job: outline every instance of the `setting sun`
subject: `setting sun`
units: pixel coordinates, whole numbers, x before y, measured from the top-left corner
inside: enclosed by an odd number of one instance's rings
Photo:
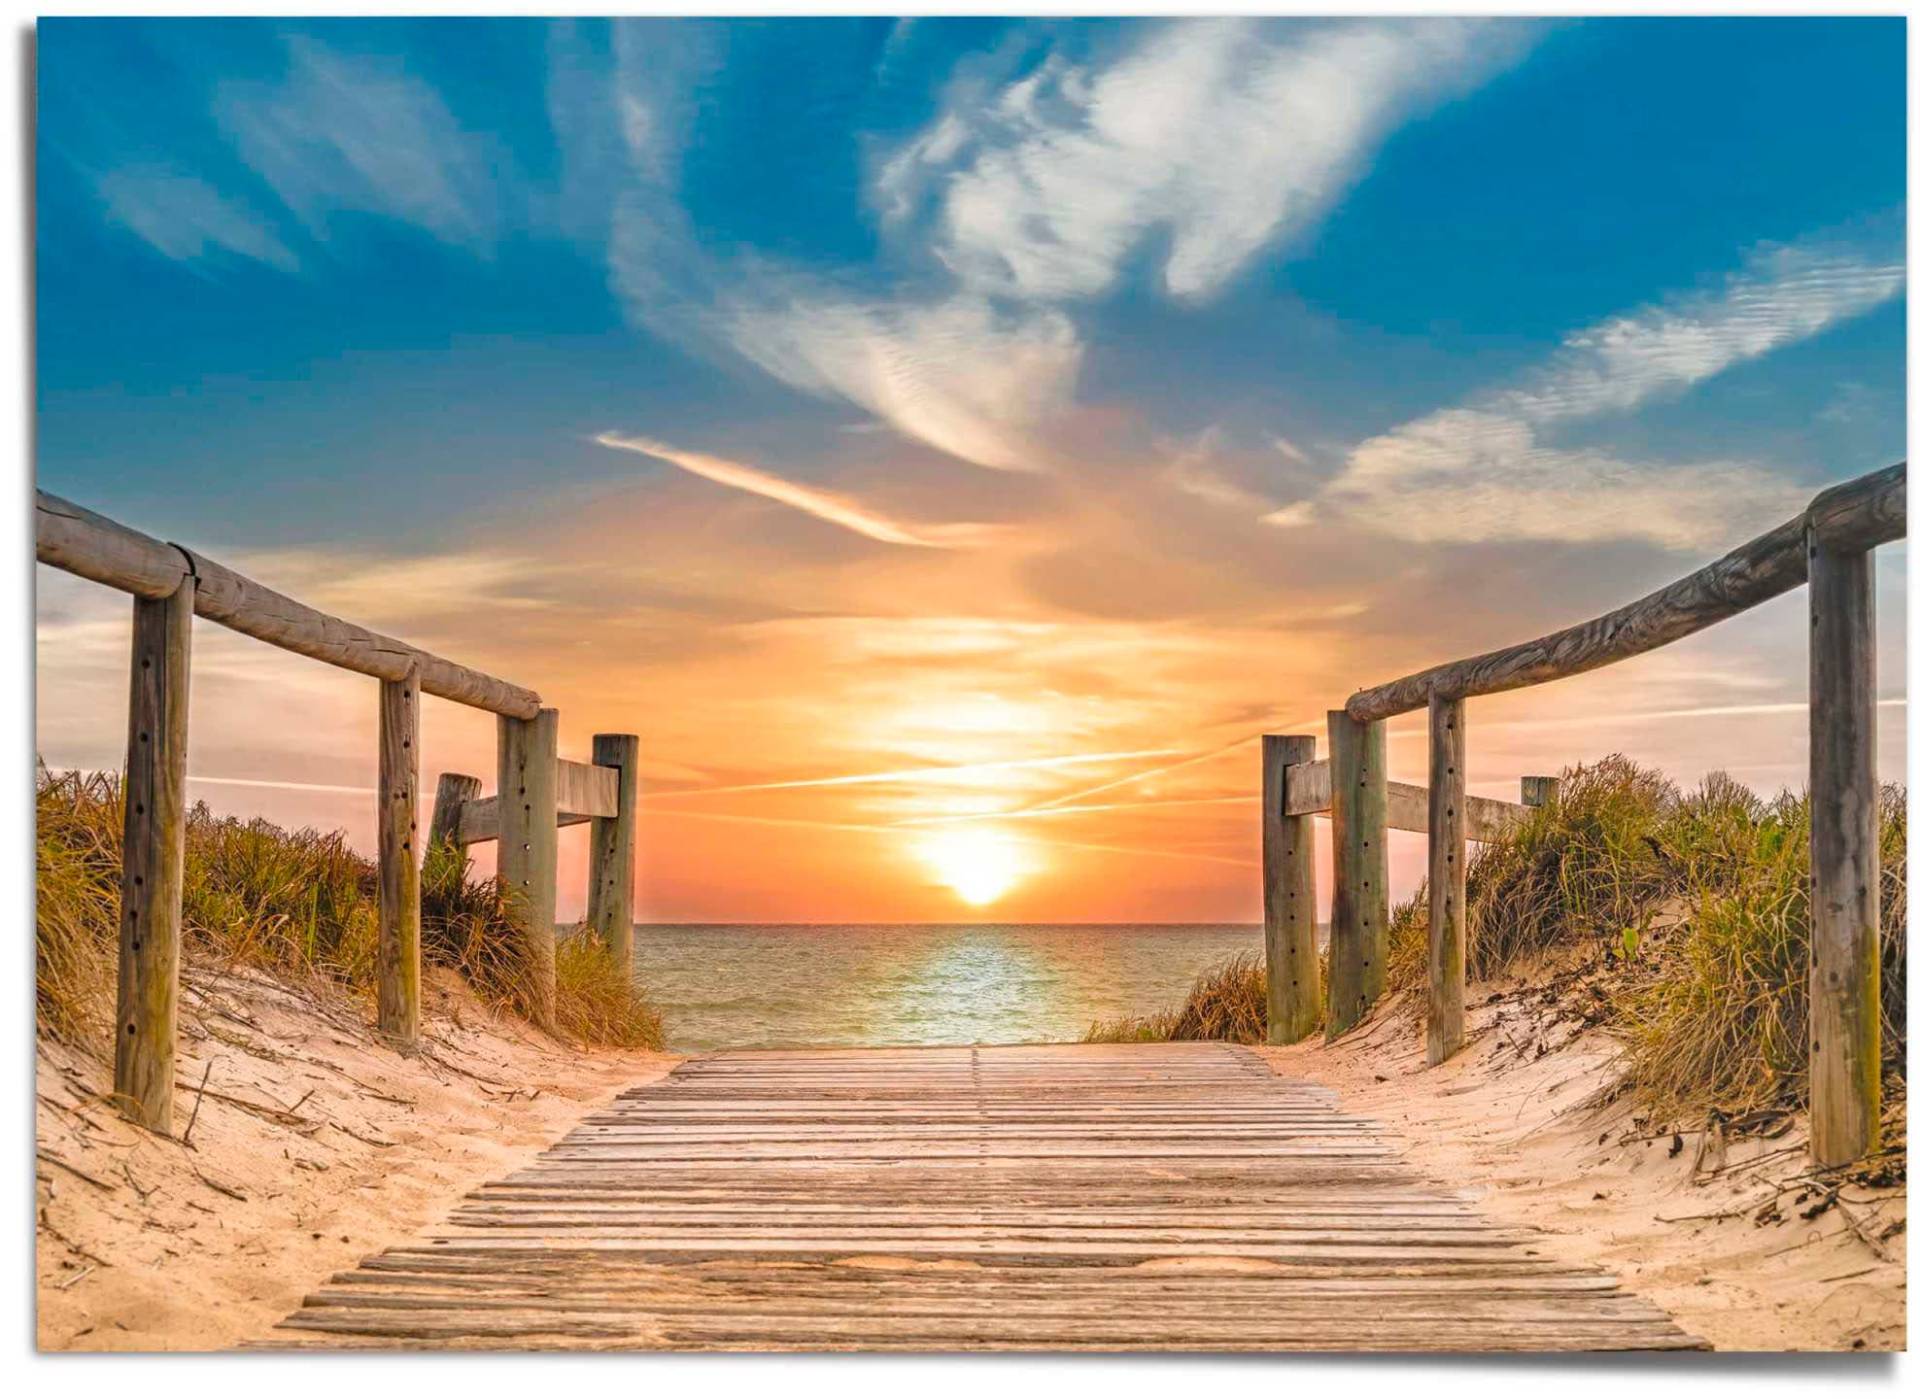
[[[951,889],[965,902],[977,908],[993,903],[1014,886],[1029,869],[1022,844],[1002,831],[976,829],[960,829],[939,832],[924,839],[917,847],[918,854],[932,868],[939,882]]]

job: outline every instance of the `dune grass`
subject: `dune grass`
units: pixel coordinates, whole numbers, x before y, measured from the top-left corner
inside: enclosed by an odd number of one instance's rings
[[[1468,875],[1470,980],[1513,973],[1544,954],[1566,951],[1589,956],[1611,993],[1605,1000],[1624,1046],[1627,1077],[1638,1099],[1655,1111],[1681,1112],[1712,1104],[1728,1110],[1805,1101],[1810,933],[1807,801],[1788,792],[1767,801],[1720,773],[1684,794],[1662,776],[1617,755],[1564,773],[1558,802],[1518,817],[1498,840],[1472,847]],[[1200,977],[1184,1005],[1161,1013],[1095,1025],[1090,1040],[1213,1038],[1255,1043],[1264,1039],[1264,976],[1258,956],[1244,955]],[[1881,799],[1883,1061],[1891,1090],[1905,1091],[1906,803],[1904,788],[1886,787]],[[1394,909],[1389,929],[1389,988],[1417,992],[1426,977],[1427,903],[1425,887]]]
[[[187,818],[183,931],[189,952],[219,964],[252,966],[291,976],[319,976],[368,999],[373,995],[379,920],[375,862],[351,850],[341,833],[283,829],[265,821],[219,817],[198,803]],[[36,1000],[41,1031],[91,1051],[107,1043],[117,964],[122,806],[119,783],[109,775],[55,774],[42,769],[37,783]],[[422,870],[422,948],[426,961],[455,969],[487,1003],[525,1015],[524,937],[503,908],[494,882],[474,879],[461,852],[443,845],[429,849]],[[660,1047],[660,1019],[596,939],[563,933],[557,957],[556,1030],[580,1042],[621,1047]]]

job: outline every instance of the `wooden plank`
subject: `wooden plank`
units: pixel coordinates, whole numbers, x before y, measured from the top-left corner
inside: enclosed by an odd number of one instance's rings
[[[428,844],[449,843],[463,845],[470,843],[461,838],[462,809],[467,804],[478,800],[483,785],[478,777],[454,773],[442,773],[438,780]],[[493,819],[497,839],[497,811]]]
[[[1332,773],[1328,759],[1304,764],[1288,774],[1286,789],[1288,794],[1287,815],[1298,816],[1332,813]],[[1398,781],[1386,782],[1386,828],[1418,834],[1428,833],[1428,793],[1426,787]],[[1495,839],[1508,822],[1525,813],[1528,803],[1514,803],[1499,799],[1471,795],[1466,798],[1467,839],[1480,842]]]
[[[637,851],[637,802],[639,786],[639,739],[631,734],[595,734],[593,741],[594,773],[613,773],[616,785],[611,811],[595,813],[590,838],[588,925],[595,930],[620,966],[632,972],[635,874]]]
[[[166,544],[43,491],[36,493],[36,557],[40,561],[151,600],[171,594],[182,576],[197,580],[191,602],[197,614],[269,644],[384,680],[400,680],[414,669],[424,692],[504,715],[526,718],[539,711],[537,694],[306,606],[183,546]]]
[[[1558,801],[1561,781],[1557,776],[1531,775],[1521,777],[1522,806],[1529,808],[1547,807]]]
[[[419,746],[419,685],[411,674],[399,681],[380,681],[378,803],[377,817],[379,920],[377,955],[377,1022],[380,1032],[405,1047],[418,1038],[421,1006],[421,937],[420,868],[415,849],[418,832]]]
[[[1682,579],[1606,615],[1528,642],[1429,669],[1352,695],[1344,708],[1356,721],[1373,722],[1424,707],[1432,695],[1460,698],[1500,692],[1569,677],[1653,650],[1715,624],[1808,581],[1806,539],[1811,529],[1823,530],[1832,549],[1860,553],[1905,535],[1905,462],[1823,491],[1801,514]]]
[[[526,936],[528,1010],[535,1023],[551,1027],[555,989],[555,925],[557,861],[556,789],[558,713],[553,709],[542,709],[533,720],[502,718],[498,721],[498,838],[497,878],[511,912]]]
[[[1383,724],[1359,725],[1340,710],[1328,714],[1330,749],[1330,793],[1334,880],[1328,952],[1328,992],[1325,1031],[1329,1040],[1351,1028],[1379,998],[1385,988],[1388,903],[1386,835],[1390,806]]]
[[[1286,1045],[1307,1037],[1319,1021],[1321,1010],[1319,958],[1315,935],[1314,853],[1311,818],[1285,815],[1287,774],[1311,762],[1316,741],[1311,737],[1264,735],[1262,741],[1262,857],[1265,967],[1267,982],[1267,1042]]]
[[[135,596],[124,796],[120,934],[115,1027],[114,1089],[117,1106],[133,1120],[162,1135],[171,1134],[183,885],[193,580],[184,577],[168,597]]]
[[[1464,1005],[1467,925],[1466,878],[1465,701],[1434,696],[1429,706],[1429,913],[1426,1058],[1430,1065],[1445,1061],[1465,1043]]]
[[[1532,1230],[1489,1225],[1467,1202],[1413,1172],[1372,1123],[1343,1114],[1324,1088],[1276,1075],[1241,1046],[1182,1044],[755,1052],[706,1056],[617,1099],[531,1165],[478,1192],[426,1238],[369,1258],[314,1289],[265,1346],[280,1348],[931,1349],[1673,1349],[1699,1344],[1608,1276],[1551,1260]]]
[[[555,798],[558,811],[575,818],[616,817],[619,809],[619,773],[615,768],[560,759],[556,763]]]
[[[1810,580],[1810,802],[1812,943],[1810,977],[1810,1147],[1816,1162],[1843,1165],[1878,1149],[1880,1137],[1881,1063],[1879,804],[1876,770],[1876,677],[1873,562],[1869,553],[1838,551],[1816,535],[1808,540]]]

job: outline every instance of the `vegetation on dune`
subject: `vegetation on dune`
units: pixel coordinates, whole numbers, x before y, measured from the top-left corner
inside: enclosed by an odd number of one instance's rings
[[[1676,1112],[1714,1105],[1730,1111],[1805,1100],[1810,923],[1807,801],[1790,792],[1767,801],[1720,773],[1684,795],[1662,776],[1618,756],[1564,773],[1558,802],[1516,818],[1500,839],[1474,847],[1468,871],[1470,979],[1509,974],[1547,953],[1583,955],[1602,972],[1606,992],[1594,1003],[1623,1039],[1628,1080],[1641,1100],[1655,1111]],[[1111,1040],[1220,1038],[1255,1044],[1264,1038],[1265,979],[1257,957],[1243,956],[1203,976],[1179,1010],[1094,1026],[1088,1038]],[[1904,788],[1887,787],[1881,800],[1883,1060],[1892,1090],[1903,1091],[1905,1057],[1906,805]],[[1394,910],[1389,930],[1389,986],[1417,1008],[1426,973],[1427,908],[1425,887]]]
[[[219,817],[197,803],[187,821],[183,919],[187,950],[220,964],[253,966],[288,975],[322,977],[364,997],[373,996],[378,928],[376,865],[349,848],[340,832],[286,831],[266,821]],[[115,995],[123,807],[119,783],[109,775],[55,774],[41,770],[37,793],[36,1002],[42,1031],[89,1050],[106,1044]],[[494,881],[473,879],[462,852],[443,844],[429,849],[422,871],[422,950],[425,961],[454,969],[486,1002],[525,1015],[524,937],[503,906]],[[659,1047],[660,1019],[595,938],[563,935],[557,956],[556,1030],[582,1042],[625,1047]]]
[[[1086,1040],[1096,1042],[1146,1042],[1176,1040],[1223,1040],[1241,1043],[1259,1043],[1265,1041],[1267,982],[1263,956],[1256,953],[1240,953],[1204,974],[1196,982],[1183,1005],[1154,1014],[1097,1022],[1087,1031]]]

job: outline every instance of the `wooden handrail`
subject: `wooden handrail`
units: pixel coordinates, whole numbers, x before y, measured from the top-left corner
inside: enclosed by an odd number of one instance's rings
[[[532,719],[542,705],[536,693],[309,607],[260,584],[192,550],[160,541],[44,491],[36,492],[36,554],[38,561],[152,601],[172,595],[186,576],[194,577],[194,613],[267,643],[343,668],[396,683],[415,672],[423,692],[512,718]]]
[[[636,735],[595,734],[593,765],[558,758],[558,713],[530,691],[311,608],[184,547],[166,543],[40,490],[36,495],[36,559],[134,596],[132,687],[129,710],[114,1074],[116,1100],[131,1118],[164,1135],[171,1131],[187,810],[185,791],[193,618],[198,615],[270,644],[379,680],[377,1018],[381,1033],[403,1047],[417,1042],[421,1021],[421,897],[418,837],[421,738],[419,695],[429,693],[497,714],[500,796],[480,801],[478,780],[449,774],[442,780],[433,838],[462,844],[481,837],[500,841],[498,886],[525,938],[527,1006],[535,1022],[552,1029],[556,990],[555,893],[557,826],[577,820],[594,823],[589,894],[593,928],[625,967],[631,966],[638,744]],[[472,829],[484,813],[486,836]]]
[[[1521,644],[1431,668],[1352,695],[1343,707],[1356,722],[1370,723],[1426,707],[1431,696],[1458,699],[1526,687],[1575,675],[1665,646],[1803,584],[1808,576],[1806,541],[1810,530],[1835,552],[1859,553],[1906,535],[1905,484],[1905,461],[1823,491],[1802,513],[1673,584],[1600,617]]]

